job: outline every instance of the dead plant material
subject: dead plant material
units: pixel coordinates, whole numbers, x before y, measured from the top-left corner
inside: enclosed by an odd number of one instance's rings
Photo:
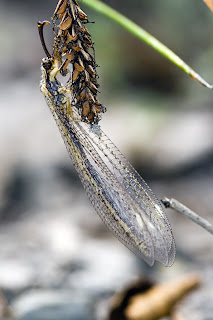
[[[94,47],[89,31],[84,25],[89,22],[88,19],[87,14],[83,12],[76,0],[59,0],[52,19],[56,36],[53,49],[57,52],[61,63],[60,70],[62,75],[66,75],[67,73],[71,73],[71,81],[72,105],[78,109],[83,121],[97,124],[100,119],[100,114],[106,111],[106,108],[97,99],[98,87],[99,89],[97,70],[96,72],[97,65],[95,60]]]
[[[109,319],[112,320],[156,320],[171,315],[173,311],[176,304],[187,294],[196,288],[197,288],[200,283],[200,280],[197,274],[190,274],[175,280],[171,281],[167,283],[154,285],[146,281],[140,282],[135,286],[127,289],[121,294],[115,296],[113,304],[111,313]]]

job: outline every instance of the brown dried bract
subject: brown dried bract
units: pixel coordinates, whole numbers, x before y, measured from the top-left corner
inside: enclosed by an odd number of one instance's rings
[[[57,14],[63,14],[65,11],[67,4],[67,0],[60,0],[57,5],[57,6],[53,15],[55,16]]]
[[[73,36],[68,32],[66,39],[66,44],[68,44],[72,41],[76,41],[78,38],[77,34],[76,34]]]
[[[93,43],[89,32],[84,24],[88,22],[87,15],[79,6],[76,0],[59,0],[58,4],[53,15],[53,22],[56,35],[54,45],[54,49],[60,57],[59,60],[61,63],[60,70],[63,76],[64,75],[70,72],[72,81],[71,87],[72,93],[72,104],[79,109],[83,120],[92,123],[97,123],[100,119],[100,113],[106,112],[106,109],[97,99],[98,88],[99,86],[97,81],[98,77],[96,69],[97,66],[95,60]],[[59,20],[59,24],[55,22]]]
[[[79,8],[81,7],[77,7],[78,13],[79,18],[82,20],[86,20],[87,19],[87,15]]]
[[[70,16],[66,11],[59,26],[60,28],[61,34],[63,34],[62,31],[67,30],[71,27],[72,21],[71,17]],[[66,34],[62,35],[65,37],[66,37]]]

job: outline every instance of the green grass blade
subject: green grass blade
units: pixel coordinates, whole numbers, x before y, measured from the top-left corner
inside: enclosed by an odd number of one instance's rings
[[[194,79],[196,80],[204,86],[212,90],[213,86],[207,82],[188,65],[179,57],[171,50],[158,40],[142,28],[132,21],[112,8],[102,2],[98,0],[81,0],[81,2],[98,12],[106,16],[117,23],[125,29],[147,44],[151,47],[169,60],[177,66]]]

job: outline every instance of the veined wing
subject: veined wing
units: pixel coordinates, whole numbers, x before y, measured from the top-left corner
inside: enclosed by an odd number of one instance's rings
[[[70,121],[61,113],[52,109],[53,115],[60,130],[71,159],[78,173],[82,183],[92,204],[103,221],[121,242],[143,259],[150,265],[153,265],[156,259],[166,266],[172,265],[175,257],[175,245],[170,224],[162,206],[152,191],[141,177],[105,134],[101,130],[99,135],[91,131],[90,127],[87,123]]]

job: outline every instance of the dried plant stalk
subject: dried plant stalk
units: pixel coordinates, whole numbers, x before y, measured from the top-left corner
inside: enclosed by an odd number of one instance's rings
[[[97,65],[95,60],[94,49],[94,43],[93,43],[89,32],[85,25],[88,21],[86,13],[83,12],[79,6],[76,0],[59,0],[52,19],[56,36],[54,43],[54,49],[58,56],[59,60],[61,63],[60,70],[62,75],[66,75],[69,71],[71,74],[71,82],[72,104],[74,106],[79,110],[82,120],[91,123],[98,123],[100,119],[100,114],[106,111],[106,109],[97,98],[98,89],[99,85],[97,81],[98,77],[96,69]],[[59,25],[57,23],[59,19]]]

